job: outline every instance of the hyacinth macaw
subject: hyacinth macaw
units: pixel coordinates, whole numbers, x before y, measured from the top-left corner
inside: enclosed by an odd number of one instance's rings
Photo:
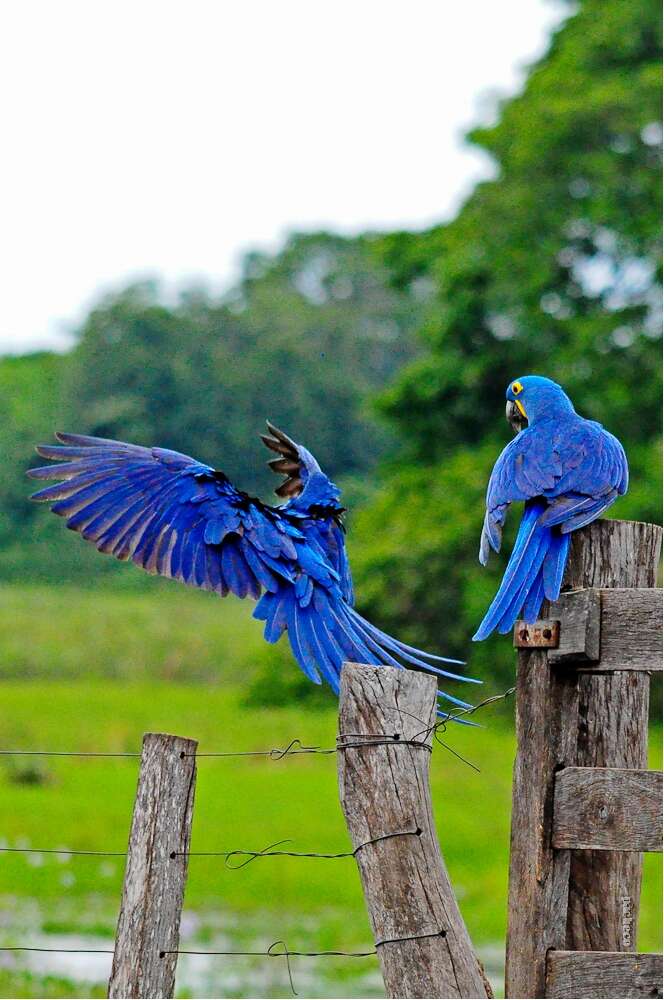
[[[268,434],[261,439],[277,456],[268,463],[274,471],[286,475],[276,492],[287,503],[273,507],[237,489],[224,473],[178,452],[74,434],[57,434],[58,445],[38,446],[37,453],[60,464],[31,469],[27,475],[40,480],[59,480],[34,494],[31,499],[53,502],[52,512],[67,518],[67,526],[95,544],[98,550],[132,562],[151,573],[173,578],[197,588],[257,599],[254,617],[265,622],[265,639],[274,644],[285,630],[298,665],[314,683],[321,684],[321,675],[338,694],[341,665],[345,661],[401,667],[408,664],[446,678],[473,680],[432,665],[463,663],[416,649],[387,635],[359,615],[353,608],[353,587],[345,547],[340,492],[308,450],[268,423]],[[466,702],[441,691],[439,697],[459,708],[469,708]]]
[[[530,375],[511,382],[506,393],[506,416],[517,434],[496,460],[488,485],[485,517],[481,538],[479,560],[486,566],[491,548],[498,553],[507,510],[511,501],[525,501],[525,508],[515,544],[499,589],[473,639],[482,641],[495,630],[506,634],[521,615],[530,624],[537,619],[543,600],[555,601],[559,595],[570,545],[570,533],[592,522],[626,492],[628,484],[628,466],[623,448],[618,440],[598,423],[579,416],[561,386],[547,378]]]

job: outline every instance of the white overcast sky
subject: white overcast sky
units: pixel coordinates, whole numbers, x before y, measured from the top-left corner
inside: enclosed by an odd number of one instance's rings
[[[171,288],[201,275],[220,290],[233,280],[241,254],[250,247],[274,248],[289,230],[328,227],[344,232],[397,227],[420,228],[451,216],[477,179],[488,174],[486,161],[462,145],[463,130],[487,113],[487,95],[514,93],[527,65],[544,51],[550,31],[563,14],[556,0],[269,0],[21,0],[0,9],[0,73],[2,154],[0,158],[0,255],[4,280],[0,304],[0,352],[66,347],[70,332],[99,293],[137,276],[161,275]]]

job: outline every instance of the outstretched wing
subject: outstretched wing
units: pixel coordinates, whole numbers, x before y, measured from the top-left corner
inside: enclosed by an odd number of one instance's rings
[[[148,448],[99,438],[70,434],[57,434],[60,445],[38,447],[39,455],[62,463],[28,471],[31,478],[60,480],[57,484],[38,491],[31,499],[52,502],[52,512],[66,518],[68,527],[96,545],[97,549],[121,560],[129,560],[149,572],[173,578],[202,589],[258,598],[263,590],[277,591],[281,582],[295,580],[297,556],[295,543],[305,538],[298,528],[270,507],[236,489],[224,474],[181,453],[159,448]],[[329,576],[321,565],[321,577]]]
[[[32,495],[35,500],[51,502],[53,512],[67,519],[67,524],[102,551],[132,562],[146,570],[225,595],[230,591],[240,597],[261,597],[254,616],[266,622],[265,638],[273,643],[286,631],[294,654],[302,670],[317,684],[323,675],[336,692],[344,660],[403,667],[404,662],[443,676],[464,679],[432,665],[430,660],[458,663],[414,649],[379,631],[353,611],[348,596],[350,584],[341,530],[335,519],[342,511],[337,502],[339,491],[323,474],[307,450],[295,445],[304,470],[296,476],[301,485],[290,487],[291,499],[284,507],[271,507],[235,488],[225,474],[178,452],[74,434],[57,434],[60,445],[38,447],[39,454],[59,464],[29,470],[31,478],[59,480]],[[442,692],[440,696],[465,708],[467,704]],[[273,438],[286,448],[285,435]]]

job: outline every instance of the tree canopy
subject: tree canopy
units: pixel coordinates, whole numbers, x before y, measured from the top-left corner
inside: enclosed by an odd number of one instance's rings
[[[399,233],[385,237],[381,247],[399,288],[426,281],[434,292],[420,331],[425,350],[380,398],[379,406],[398,431],[402,451],[385,476],[378,498],[355,523],[360,570],[359,594],[368,595],[369,612],[399,631],[462,654],[504,566],[498,559],[492,574],[479,570],[476,551],[482,518],[483,495],[492,464],[511,433],[503,419],[505,389],[511,379],[530,373],[544,374],[563,384],[582,415],[601,421],[624,441],[632,469],[631,491],[610,514],[658,520],[661,515],[659,495],[661,251],[660,7],[652,0],[624,4],[621,0],[583,0],[552,39],[548,53],[531,69],[522,93],[501,105],[495,124],[475,129],[467,138],[494,158],[495,178],[479,185],[453,222],[421,234]],[[497,654],[506,671],[511,654],[503,639],[473,650],[474,668],[494,673]]]
[[[7,486],[0,496],[0,544],[7,547],[1,565],[3,575],[92,577],[115,572],[108,560],[92,559],[26,501],[29,485],[23,476],[37,440],[49,439],[56,428],[175,448],[221,468],[243,489],[269,496],[275,486],[259,436],[267,418],[310,447],[332,476],[344,479],[358,499],[368,491],[367,477],[395,437],[371,410],[372,398],[417,351],[414,330],[421,320],[422,305],[416,294],[390,285],[386,266],[375,251],[373,237],[346,238],[323,233],[293,235],[277,254],[248,254],[238,283],[225,295],[217,298],[202,288],[190,287],[169,303],[156,281],[136,284],[107,295],[88,313],[71,352],[62,357],[46,354],[0,361],[0,384],[5,388],[0,404],[0,440]]]

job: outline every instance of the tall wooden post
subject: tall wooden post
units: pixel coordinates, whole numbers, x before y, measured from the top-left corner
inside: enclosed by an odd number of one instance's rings
[[[573,851],[571,857],[567,926],[567,946],[568,950],[635,951],[642,871],[642,854],[635,852]],[[649,672],[619,668],[608,672],[580,672],[578,676],[579,700],[577,766],[646,769],[647,762],[649,691],[650,677]],[[573,538],[565,582],[567,588],[655,588],[662,534],[658,526],[641,522],[597,521]],[[625,650],[625,667],[631,658],[629,651]]]
[[[492,996],[463,921],[440,852],[433,817],[429,781],[431,727],[436,723],[437,681],[429,675],[391,668],[344,664],[341,682],[338,755],[340,799],[352,839],[388,997],[410,998],[481,998]]]
[[[646,767],[649,673],[655,663],[658,644],[657,621],[645,621],[638,607],[657,608],[646,589],[640,599],[637,588],[654,588],[662,530],[650,524],[602,520],[574,533],[564,586],[568,591],[555,606],[542,608],[542,622],[530,629],[517,625],[515,641],[519,648],[516,710],[517,754],[514,767],[506,981],[507,997],[545,998],[547,953],[584,950],[615,952],[635,950],[642,861],[639,852],[573,850],[556,845],[553,834],[556,775],[569,767],[640,768]],[[560,625],[559,643],[555,637],[557,620]]]
[[[564,949],[570,861],[570,851],[554,851],[551,834],[555,773],[575,762],[578,712],[578,684],[575,675],[549,669],[546,650],[519,651],[517,667],[516,718],[517,751],[514,765],[511,832],[506,969],[506,997],[535,999],[544,997],[546,955],[549,949]]]
[[[169,735],[148,733],[144,736],[137,792],[129,841],[121,906],[108,994],[110,998],[168,998],[173,996],[181,914],[187,870],[196,776],[196,741]]]

